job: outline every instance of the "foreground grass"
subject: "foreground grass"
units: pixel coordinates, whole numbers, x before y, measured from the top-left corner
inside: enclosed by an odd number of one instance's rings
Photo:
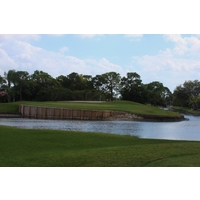
[[[153,106],[147,105],[145,105],[138,103],[127,101],[116,101],[110,102],[96,103],[76,102],[33,102],[23,101],[25,102],[20,102],[8,103],[0,104],[0,112],[11,112],[16,113],[18,112],[18,108],[20,104],[28,105],[41,106],[51,107],[64,108],[80,109],[95,110],[103,110],[122,111],[143,116],[153,116],[174,117],[178,117],[182,116],[179,113],[168,111],[163,110]]]
[[[74,132],[70,131],[21,129],[10,127],[0,126],[0,166],[40,166],[49,167],[47,166],[56,167],[56,166],[63,167],[70,166],[74,167],[76,166],[80,167],[87,166],[131,166],[129,167],[138,166],[200,166],[200,142],[184,141],[155,140],[151,139],[141,139],[131,136],[126,136],[98,133]]]

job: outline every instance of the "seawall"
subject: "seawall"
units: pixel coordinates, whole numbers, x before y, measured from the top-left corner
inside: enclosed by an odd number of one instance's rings
[[[125,112],[111,111],[102,111],[88,110],[74,109],[62,108],[44,107],[36,106],[24,105],[20,105],[19,108],[19,113],[25,118],[45,119],[67,119],[86,120],[105,120],[115,116],[123,115],[127,114]]]
[[[20,105],[19,108],[19,117],[39,119],[61,119],[66,120],[64,119],[75,120],[112,120],[110,121],[117,120],[131,121],[152,122],[176,122],[185,120],[184,116],[178,117],[155,116],[139,116],[137,115],[124,112],[116,111],[104,111],[77,109],[60,108],[46,107],[37,106],[25,105]]]

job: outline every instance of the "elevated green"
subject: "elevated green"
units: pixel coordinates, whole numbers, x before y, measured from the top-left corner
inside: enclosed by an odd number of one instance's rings
[[[14,112],[18,112],[18,106],[21,104],[27,105],[42,106],[48,107],[67,108],[77,109],[98,110],[104,110],[121,111],[128,112],[134,114],[145,116],[153,116],[174,117],[178,117],[182,116],[178,113],[164,110],[153,106],[127,101],[123,101],[103,102],[98,102],[94,103],[88,102],[32,102],[25,101],[23,102],[8,103],[0,104],[0,112],[9,112],[7,111]]]
[[[15,102],[11,103],[0,103],[0,113],[18,113],[19,111],[19,102]]]
[[[52,130],[37,130],[19,129],[11,127],[0,126],[0,167],[13,166],[42,166],[46,167],[51,166],[51,167],[84,166],[131,166],[129,167],[138,166],[200,166],[200,142],[188,141],[174,141],[164,140],[144,139],[140,139],[136,137],[119,135],[98,133],[79,132]]]

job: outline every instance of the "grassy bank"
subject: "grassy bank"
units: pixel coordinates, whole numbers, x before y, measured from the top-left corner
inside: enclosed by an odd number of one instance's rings
[[[11,103],[0,103],[0,113],[11,113],[18,114],[19,110],[19,107],[20,103],[18,102],[13,102]]]
[[[140,139],[136,137],[97,133],[75,132],[70,131],[40,130],[33,130],[19,129],[11,127],[0,126],[0,166],[61,166],[132,166],[200,166],[200,142],[184,141],[155,140],[151,139]]]
[[[173,110],[177,112],[178,112],[191,115],[200,116],[200,110],[193,110],[189,108],[185,107],[183,107],[173,106]]]
[[[16,113],[18,112],[18,108],[20,104],[28,105],[41,106],[49,107],[64,108],[80,109],[95,110],[107,110],[118,111],[122,111],[142,116],[156,117],[154,116],[161,117],[178,117],[182,116],[179,113],[168,111],[163,110],[153,106],[140,104],[138,103],[126,101],[103,102],[96,103],[76,102],[30,102],[26,101],[24,102],[18,102],[10,103],[0,104],[0,112],[11,112]]]

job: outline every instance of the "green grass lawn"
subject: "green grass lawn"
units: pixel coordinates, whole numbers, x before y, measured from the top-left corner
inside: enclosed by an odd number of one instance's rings
[[[153,116],[174,117],[178,117],[182,116],[180,114],[176,112],[166,111],[153,106],[147,105],[145,105],[138,103],[127,101],[116,101],[110,102],[96,103],[76,102],[41,102],[25,101],[23,102],[5,103],[1,103],[0,106],[0,112],[9,112],[16,113],[18,112],[18,108],[20,104],[28,105],[41,106],[49,107],[66,108],[78,109],[97,110],[103,110],[122,111],[127,112],[144,116]]]
[[[191,108],[183,107],[173,106],[173,109],[176,111],[181,112],[187,114],[195,115],[196,116],[200,116],[200,110],[192,110]]]
[[[19,102],[14,102],[10,103],[0,103],[0,113],[18,113],[19,111]]]
[[[110,167],[108,166],[119,167],[128,166],[132,167],[137,166],[200,166],[200,142],[192,141],[174,141],[166,140],[144,139],[140,139],[136,137],[99,133],[76,132],[72,131],[24,129],[20,129],[12,127],[0,126],[0,167],[7,167],[18,166],[22,167],[26,166],[61,167],[65,167],[69,166],[73,167],[96,166],[100,167],[103,166]]]

